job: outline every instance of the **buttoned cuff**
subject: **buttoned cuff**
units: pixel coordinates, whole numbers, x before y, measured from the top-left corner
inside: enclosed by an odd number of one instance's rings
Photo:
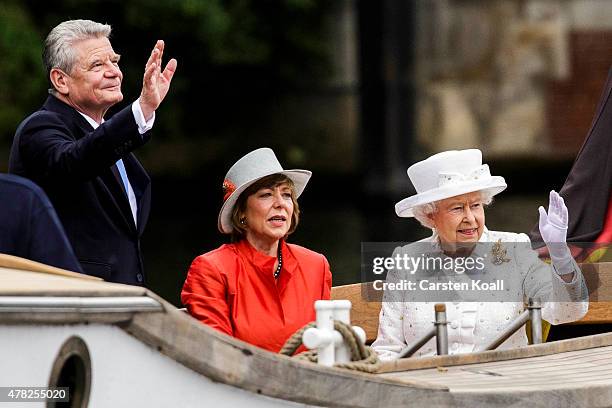
[[[138,130],[141,135],[145,133],[150,130],[153,126],[155,119],[155,112],[153,112],[152,118],[147,122],[145,118],[140,105],[138,98],[132,105],[132,110],[136,123],[138,127]]]

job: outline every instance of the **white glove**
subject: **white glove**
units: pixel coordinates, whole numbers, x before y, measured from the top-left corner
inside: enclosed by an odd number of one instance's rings
[[[567,246],[566,241],[568,225],[568,211],[563,199],[555,190],[550,192],[548,214],[542,205],[539,208],[539,229],[543,240],[547,245],[552,262],[555,267],[555,271],[560,275],[570,273],[574,270],[571,254]]]

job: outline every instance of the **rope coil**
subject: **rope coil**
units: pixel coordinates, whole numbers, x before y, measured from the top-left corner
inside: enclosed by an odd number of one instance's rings
[[[361,343],[359,338],[351,326],[341,321],[334,320],[334,329],[338,331],[342,336],[349,348],[351,356],[351,362],[345,363],[335,363],[334,367],[350,369],[370,373],[376,372],[380,364],[377,355],[372,348]],[[304,360],[317,363],[317,354],[316,350],[306,351],[294,356],[295,351],[303,344],[302,340],[304,332],[308,329],[317,326],[312,321],[294,333],[285,343],[279,353],[284,355],[291,356],[300,360]]]

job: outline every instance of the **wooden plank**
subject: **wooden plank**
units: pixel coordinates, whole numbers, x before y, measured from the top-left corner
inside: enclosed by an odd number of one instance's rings
[[[532,373],[539,373],[546,374],[548,370],[556,375],[566,375],[566,373],[575,372],[575,373],[584,372],[589,373],[595,370],[612,370],[608,362],[612,356],[612,347],[604,347],[605,352],[591,353],[592,350],[599,350],[602,348],[563,353],[556,355],[537,356],[520,360],[513,360],[501,362],[490,362],[470,365],[466,366],[446,367],[441,371],[445,374],[456,372],[457,369],[467,372],[500,373],[506,376],[517,376],[524,377],[527,372]],[[406,375],[421,378],[425,376],[437,375],[437,370],[425,369],[399,372],[390,374],[389,377],[396,378]],[[558,359],[557,356],[568,356],[570,354],[570,358]],[[448,369],[448,373],[444,371]]]
[[[461,365],[468,365],[488,362],[499,361],[514,360],[579,350],[608,346],[612,346],[612,333],[596,335],[529,346],[515,349],[501,350],[495,350],[476,353],[418,358],[410,358],[390,361],[382,364],[379,373],[422,369],[440,367],[447,367]]]
[[[580,266],[589,290],[590,302],[612,302],[612,262],[602,262],[604,263],[584,264]]]
[[[449,378],[442,380],[435,381],[429,380],[436,384],[446,386],[453,393],[461,390],[465,391],[467,390],[483,392],[502,391],[508,392],[513,389],[539,391],[560,389],[567,388],[580,388],[589,387],[595,383],[602,385],[612,385],[609,373],[606,377],[598,376],[585,377],[579,380],[568,381],[566,378],[554,377],[546,377],[548,380],[539,380],[532,377],[531,382],[527,374],[518,381],[514,381],[514,379],[503,381],[491,382],[480,377],[472,377],[463,382],[457,382]],[[421,378],[417,377],[412,380]]]
[[[567,325],[595,324],[608,324],[612,323],[612,302],[592,302],[592,300],[589,304],[589,309],[586,315],[580,320],[575,322],[567,323]]]
[[[569,324],[607,324],[612,323],[612,262],[601,262],[603,263],[585,264],[581,264],[581,269],[585,278],[589,292],[589,299],[590,301],[588,313],[580,320]]]
[[[551,377],[558,378],[563,378],[569,381],[592,376],[607,376],[608,380],[612,382],[612,368],[589,364],[579,365],[566,364],[564,365],[548,365],[545,360],[534,364],[534,367],[524,367],[522,371],[511,370],[510,365],[504,369],[493,369],[485,364],[468,368],[462,367],[454,368],[445,373],[443,373],[433,370],[422,370],[403,372],[406,376],[413,379],[417,378],[422,380],[438,378],[439,377],[452,378],[457,381],[461,381],[466,378],[476,375],[480,376],[487,381],[505,381],[509,379],[515,379],[528,382],[541,381],[549,381]],[[400,378],[403,376],[395,376],[394,378]]]
[[[591,350],[583,350],[553,355],[537,357],[521,360],[524,364],[517,369],[514,363],[518,360],[496,363],[483,363],[464,367],[460,366],[441,369],[430,369],[384,374],[380,376],[401,381],[405,379],[422,381],[446,386],[453,392],[460,390],[484,391],[518,389],[528,389],[538,391],[545,389],[555,389],[560,387],[588,387],[596,383],[612,385],[612,367],[608,364],[612,351],[612,346],[608,346],[603,353],[601,349]],[[571,359],[557,359],[561,355],[572,355]],[[593,364],[593,358],[597,358],[598,364]]]
[[[70,277],[100,281],[103,280],[100,278],[91,276],[75,272],[62,269],[23,258],[6,254],[0,253],[0,267],[30,271]]]
[[[14,269],[0,267],[0,296],[70,296],[74,297],[79,296],[144,296],[146,293],[146,289],[138,286],[133,286],[107,282],[102,281],[98,279],[82,279],[81,277],[67,276],[63,274],[32,272]]]
[[[511,387],[530,387],[538,389],[551,388],[558,387],[561,383],[564,387],[571,385],[576,387],[583,386],[587,386],[596,380],[602,383],[612,384],[612,371],[608,370],[602,370],[597,372],[568,373],[564,372],[532,373],[528,371],[518,375],[508,376],[503,373],[496,375],[492,375],[463,372],[448,373],[444,374],[440,373],[436,373],[430,376],[417,374],[408,377],[412,380],[419,380],[448,387],[452,391],[461,388],[465,388],[487,390]]]
[[[452,390],[460,387],[479,388],[491,388],[505,386],[518,386],[547,387],[563,384],[585,385],[597,380],[612,384],[612,370],[598,370],[577,372],[577,371],[563,371],[557,372],[538,373],[527,371],[519,375],[506,375],[504,372],[493,375],[461,372],[456,375],[444,375],[440,373],[431,376],[419,375],[412,375],[407,376],[410,380],[427,382],[447,387]]]
[[[581,369],[581,367],[589,367],[595,369],[603,365],[608,366],[608,362],[612,354],[609,349],[605,354],[594,355],[583,350],[572,357],[563,357],[574,353],[562,353],[558,355],[550,355],[543,357],[534,357],[516,360],[507,361],[499,363],[500,362],[474,364],[463,368],[464,370],[477,369],[485,366],[487,371],[496,372],[502,372],[508,374],[514,373],[523,376],[527,373],[533,373],[542,370],[546,373],[555,367],[563,367],[568,366],[572,369]],[[417,371],[406,371],[407,375],[412,375],[417,372],[416,376],[427,370],[419,370]],[[557,356],[563,356],[558,360]]]
[[[374,291],[369,283],[359,283],[355,284],[333,287],[332,289],[331,298],[336,300],[345,299],[350,300],[352,304],[351,315],[351,323],[364,329],[366,336],[366,341],[369,345],[376,339],[378,331],[379,315],[381,307],[381,303],[380,299],[381,295],[380,291]]]

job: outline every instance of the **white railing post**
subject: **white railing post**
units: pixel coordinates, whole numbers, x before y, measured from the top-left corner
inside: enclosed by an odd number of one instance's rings
[[[347,300],[335,300],[333,304],[333,315],[334,319],[350,325],[350,316],[351,302]],[[350,351],[344,341],[339,342],[341,343],[336,344],[335,351],[335,362],[340,362],[342,363],[351,361],[351,356]]]
[[[337,362],[347,362],[351,361],[351,355],[350,350],[339,332],[334,329],[334,319],[350,325],[350,316],[351,302],[347,300],[338,300],[330,301],[320,300],[315,302],[316,318],[316,328],[310,328],[305,331],[303,335],[303,344],[310,349],[317,349],[318,357],[318,363],[323,365],[330,366]],[[365,333],[363,329],[354,325],[353,328],[362,343],[365,343]]]
[[[341,335],[334,330],[333,315],[333,301],[319,300],[315,302],[316,318],[316,328],[310,328],[305,331],[303,335],[303,344],[310,349],[317,349],[318,355],[318,363],[327,366],[332,366],[335,361],[335,338]]]

